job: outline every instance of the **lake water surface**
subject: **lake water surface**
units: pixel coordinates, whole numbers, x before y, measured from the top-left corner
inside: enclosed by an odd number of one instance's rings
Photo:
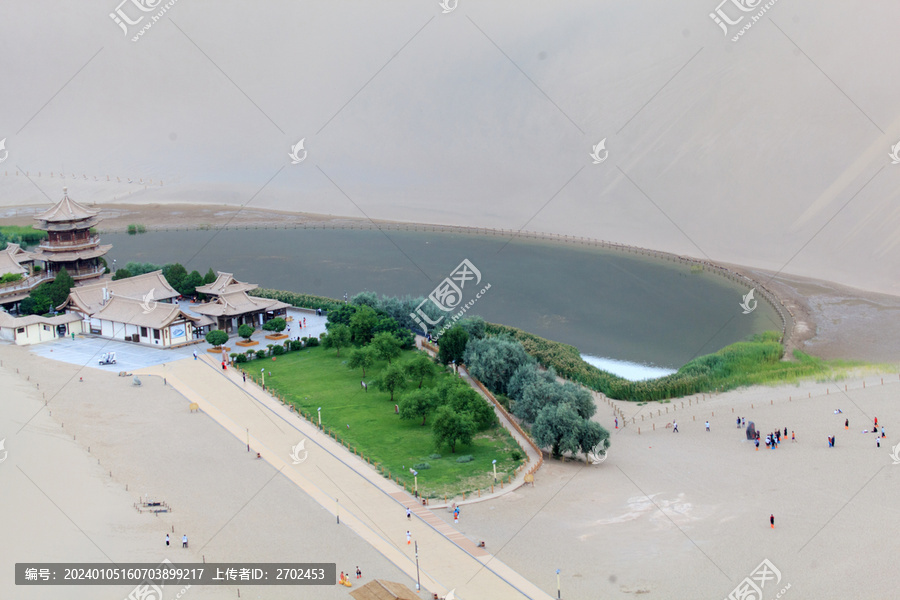
[[[518,327],[541,336],[574,345],[586,356],[675,370],[693,357],[713,351],[755,333],[782,327],[776,311],[762,301],[750,315],[743,315],[739,304],[747,289],[712,273],[692,273],[688,266],[613,250],[570,244],[463,233],[327,229],[241,230],[152,232],[140,235],[104,234],[101,240],[114,246],[106,259],[122,267],[128,261],[157,263],[181,262],[188,269],[205,273],[208,268],[234,273],[237,278],[267,287],[339,298],[367,290],[389,295],[426,296],[466,258],[482,273],[480,288],[490,282],[491,288],[468,311],[490,321]],[[467,287],[462,296],[469,301],[477,290]],[[639,371],[633,378],[643,378],[653,371]],[[608,369],[622,366],[606,362]],[[625,364],[624,375],[633,368]]]

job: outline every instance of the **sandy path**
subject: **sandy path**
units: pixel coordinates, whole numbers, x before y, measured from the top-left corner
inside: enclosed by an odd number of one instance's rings
[[[391,562],[410,576],[416,573],[413,546],[407,544],[405,533],[408,529],[418,542],[422,587],[443,594],[454,588],[460,598],[548,598],[547,594],[476,546],[472,541],[439,523],[431,512],[417,505],[404,493],[356,458],[350,456],[336,443],[251,384],[243,384],[236,371],[222,372],[208,356],[201,360],[183,360],[142,371],[160,375],[238,439],[248,439],[252,452],[257,452],[289,480],[297,484],[327,511],[341,514],[341,523],[374,547]],[[305,438],[307,458],[295,466],[289,459],[292,447]],[[417,520],[407,522],[404,505],[415,506]],[[482,564],[490,560],[489,568]]]
[[[24,348],[0,346],[0,439],[5,438],[8,457],[0,466],[0,529],[4,533],[0,551],[0,598],[122,600],[134,586],[14,588],[12,563],[26,561],[146,562],[156,564],[166,557],[173,561],[221,561],[272,562],[335,562],[339,571],[362,567],[364,583],[376,576],[414,586],[413,581],[347,528],[336,528],[332,516],[267,462],[252,459],[231,434],[203,414],[190,413],[182,396],[156,378],[144,378],[141,388],[131,387],[131,379],[36,357]],[[346,589],[336,585],[324,587],[240,587],[242,599],[347,598]],[[184,598],[238,598],[236,586],[192,587]],[[143,495],[168,502],[174,512],[159,515],[139,514],[132,505]],[[189,535],[190,550],[180,548],[181,533]],[[166,532],[173,537],[169,551],[163,542]],[[169,600],[180,590],[166,591]],[[50,405],[42,407],[45,392]]]

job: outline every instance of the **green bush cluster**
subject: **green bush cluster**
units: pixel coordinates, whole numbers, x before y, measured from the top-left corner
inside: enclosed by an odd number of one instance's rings
[[[729,345],[715,353],[699,357],[686,364],[673,374],[656,379],[632,382],[583,362],[577,349],[569,345],[544,339],[519,329],[503,325],[487,324],[488,335],[509,335],[520,341],[527,352],[546,368],[553,368],[557,374],[615,399],[648,402],[719,390],[723,391],[755,384],[796,382],[800,379],[830,373],[831,366],[828,362],[794,350],[794,361],[783,361],[784,350],[778,332],[770,331],[752,336],[750,340]]]
[[[425,462],[421,463],[416,463],[413,467],[416,471],[420,471],[430,469],[431,467],[429,463]]]
[[[20,273],[4,273],[0,278],[0,284],[5,284],[14,282],[22,280],[24,276]]]
[[[248,292],[249,295],[264,298],[278,300],[299,308],[331,310],[334,307],[345,304],[342,301],[332,298],[279,290],[258,288]]]
[[[471,455],[464,455],[457,458],[457,462],[460,463],[464,463],[471,462],[475,458]]]
[[[146,226],[142,224],[129,224],[127,227],[127,233],[130,235],[141,234],[146,233]]]
[[[11,225],[0,227],[0,249],[5,249],[8,243],[15,243],[21,246],[31,246],[39,244],[42,240],[48,237],[48,232],[34,229],[32,226],[17,226]]]

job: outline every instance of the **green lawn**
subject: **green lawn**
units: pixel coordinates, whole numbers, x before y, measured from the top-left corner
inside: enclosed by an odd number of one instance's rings
[[[420,421],[403,421],[394,411],[402,392],[391,402],[389,393],[376,390],[372,383],[388,363],[380,361],[366,371],[365,380],[370,383],[368,392],[361,389],[362,370],[347,368],[346,361],[351,348],[344,348],[338,358],[334,350],[313,347],[279,356],[275,362],[268,358],[238,365],[254,376],[258,376],[260,367],[266,366],[266,383],[271,391],[285,398],[313,422],[317,422],[317,408],[321,407],[322,425],[381,468],[384,473],[401,479],[411,491],[414,479],[409,469],[418,463],[429,463],[430,469],[419,469],[418,483],[420,495],[439,498],[490,487],[493,480],[492,460],[496,458],[498,476],[510,475],[523,460],[512,460],[511,453],[520,448],[507,431],[500,426],[478,434],[471,446],[457,446],[455,455],[446,446],[435,450],[430,429],[431,417],[423,428]],[[393,362],[403,363],[413,357],[416,351],[408,350]],[[456,460],[461,455],[473,455],[474,461],[459,464]],[[428,456],[440,453],[442,458],[433,459]],[[456,376],[446,372],[439,377]],[[438,377],[429,384],[436,385]]]

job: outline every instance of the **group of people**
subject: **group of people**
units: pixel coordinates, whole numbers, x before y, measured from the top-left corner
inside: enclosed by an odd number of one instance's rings
[[[339,584],[344,585],[347,587],[351,587],[352,585],[349,578],[349,571],[347,575],[342,571],[341,571],[339,580]],[[356,570],[356,579],[360,579],[362,576],[360,568],[357,565]]]
[[[777,449],[778,445],[782,442],[782,437],[787,440],[788,428],[785,427],[782,434],[781,430],[776,429],[775,432],[767,434],[765,440],[765,444],[768,449]],[[755,444],[756,450],[759,450],[761,435],[757,430],[756,435]],[[791,441],[796,442],[795,432],[792,429],[791,434]]]
[[[884,426],[882,425],[879,432],[878,418],[874,417],[873,427],[871,432],[876,435],[876,447],[880,449],[880,443],[882,438],[886,437]],[[835,443],[835,436],[833,435],[827,437],[829,447],[834,447]],[[845,417],[845,430],[849,430],[849,419]],[[834,415],[842,414],[842,409],[834,409]],[[870,433],[869,429],[865,429],[862,433]]]

